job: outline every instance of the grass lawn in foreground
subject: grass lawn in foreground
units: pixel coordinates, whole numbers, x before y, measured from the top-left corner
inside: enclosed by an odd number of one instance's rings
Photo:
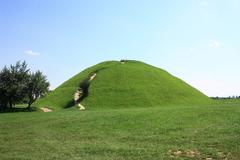
[[[146,160],[173,159],[204,159],[208,158],[217,159],[226,159],[240,160],[240,103],[236,101],[235,103],[225,103],[219,102],[219,104],[208,106],[181,106],[161,107],[99,110],[97,111],[87,111],[81,112],[75,109],[69,109],[48,113],[33,112],[27,113],[0,113],[0,159],[73,159],[106,160],[111,159],[118,160],[137,160],[142,159]]]

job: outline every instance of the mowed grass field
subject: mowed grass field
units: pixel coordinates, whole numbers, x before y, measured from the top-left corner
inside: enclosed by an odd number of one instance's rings
[[[0,113],[0,160],[11,159],[63,159],[106,160],[140,160],[179,159],[205,159],[209,158],[222,160],[223,159],[240,160],[240,101],[220,101],[210,105],[186,106],[168,106],[139,108],[94,110],[79,111],[75,108],[62,110],[49,113],[34,112],[26,113]]]

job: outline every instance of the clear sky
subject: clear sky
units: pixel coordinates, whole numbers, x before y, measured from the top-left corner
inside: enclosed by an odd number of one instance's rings
[[[30,67],[34,70],[39,69],[47,75],[53,89],[69,78],[87,67],[105,60],[135,59],[151,64],[164,69],[194,86],[209,96],[219,96],[240,95],[240,0],[0,0],[0,65],[1,69],[5,65],[13,64],[18,60],[26,60]]]

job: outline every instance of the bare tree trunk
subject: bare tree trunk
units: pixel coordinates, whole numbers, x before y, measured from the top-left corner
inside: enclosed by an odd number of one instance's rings
[[[33,98],[33,99],[29,97],[29,101],[28,104],[27,109],[30,110],[31,106],[35,101],[36,99]]]
[[[9,102],[10,109],[14,108],[13,107],[13,106],[12,102]]]
[[[30,109],[31,106],[32,102],[31,99],[28,103],[27,110],[31,110]]]

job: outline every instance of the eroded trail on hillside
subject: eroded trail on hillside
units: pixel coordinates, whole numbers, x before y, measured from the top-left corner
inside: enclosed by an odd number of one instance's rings
[[[81,104],[80,104],[82,100],[88,96],[88,89],[91,83],[96,77],[98,72],[104,69],[107,69],[105,68],[101,68],[99,69],[94,72],[86,79],[82,82],[81,81],[80,88],[75,92],[74,96],[75,106],[76,104],[79,108],[79,110],[85,110],[85,107]],[[121,60],[120,63],[122,64],[126,64],[124,63],[128,60]]]
[[[98,73],[93,73],[90,77],[82,82],[79,89],[75,92],[74,97],[75,105],[77,105],[81,111],[86,109],[85,108],[85,107],[79,103],[84,99],[84,98],[88,96],[88,89],[90,85],[91,81],[92,81],[96,78],[97,74]]]

